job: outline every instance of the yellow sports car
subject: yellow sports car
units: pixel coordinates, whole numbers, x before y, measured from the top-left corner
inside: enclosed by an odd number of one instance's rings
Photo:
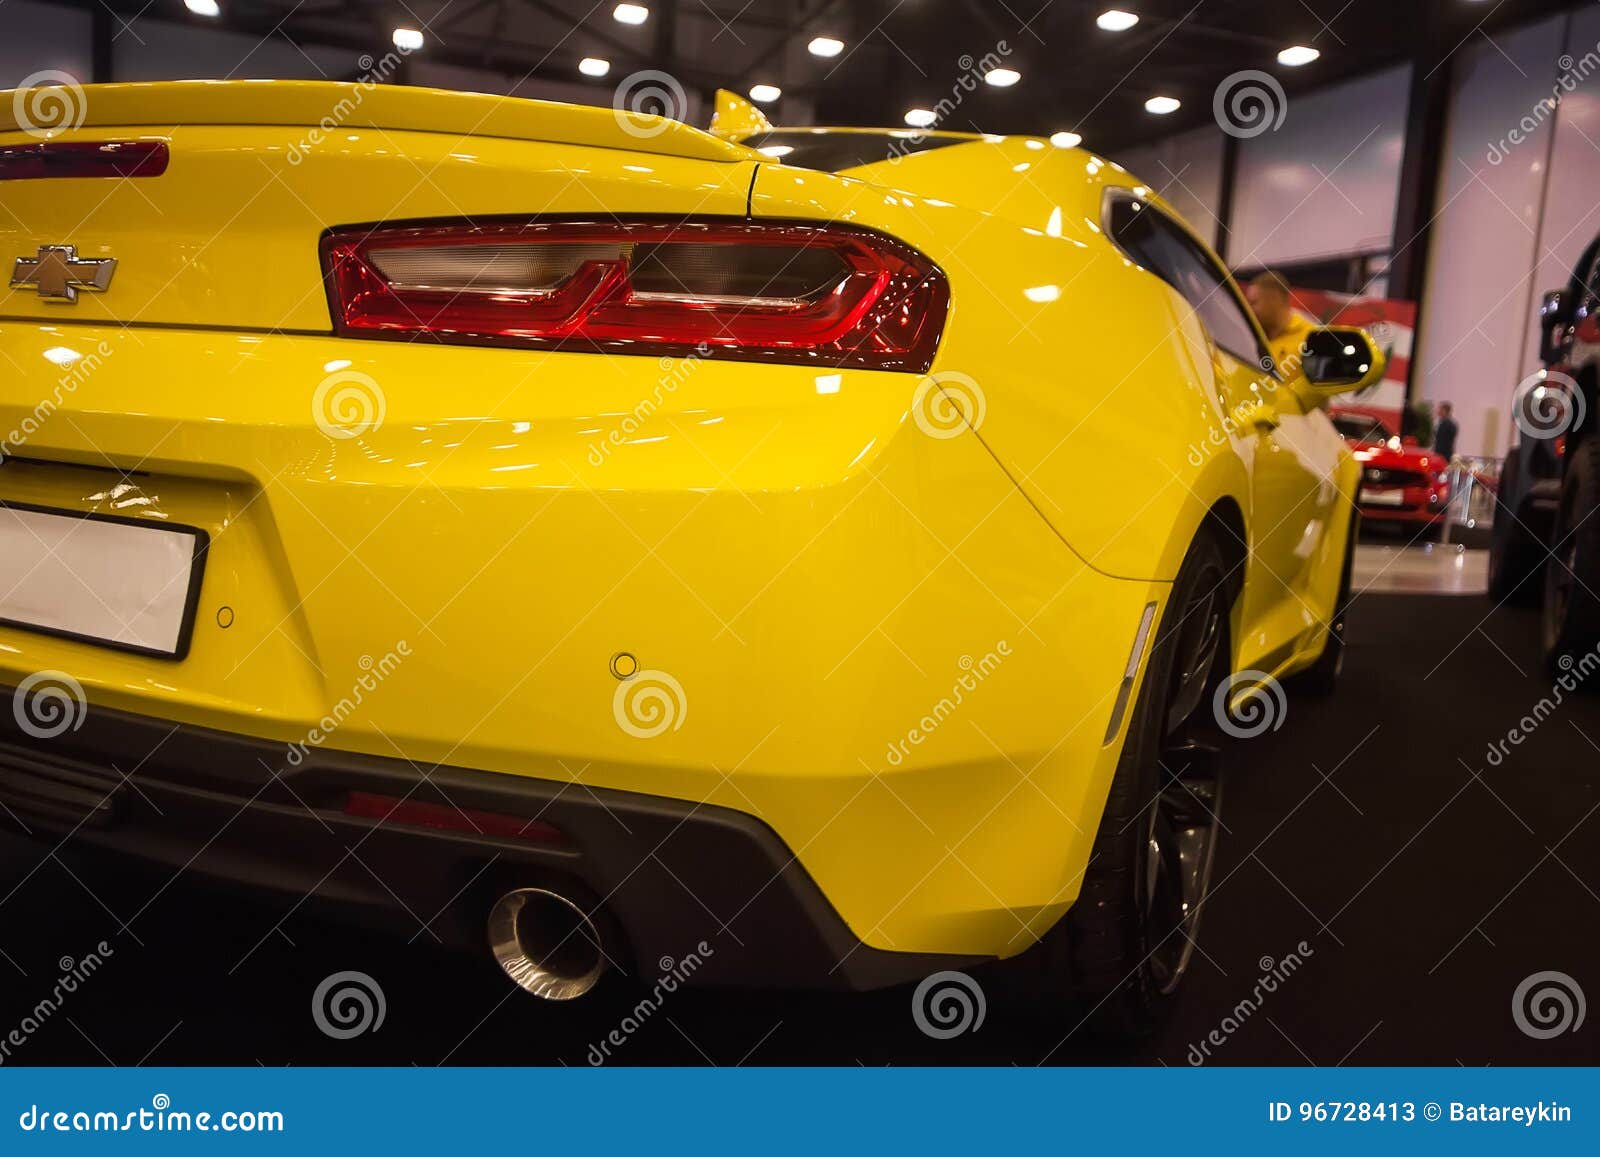
[[[185,82],[0,93],[0,226],[13,272],[0,314],[0,682],[13,691],[0,734],[0,819],[54,846],[68,838],[170,866],[396,919],[415,938],[488,944],[518,984],[551,997],[576,997],[606,972],[724,984],[878,986],[988,959],[1027,956],[1047,1001],[1079,1000],[1104,1023],[1138,1030],[1160,1013],[1187,965],[1216,846],[1218,733],[1243,729],[1229,709],[1296,671],[1326,685],[1337,671],[1357,469],[1319,405],[1381,375],[1381,357],[1360,331],[1314,331],[1299,367],[1275,367],[1228,271],[1158,196],[1114,163],[1037,138],[771,127],[725,96],[713,132],[619,111],[368,84]]]

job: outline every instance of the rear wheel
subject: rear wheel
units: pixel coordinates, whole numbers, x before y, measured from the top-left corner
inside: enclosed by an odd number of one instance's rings
[[[1514,447],[1508,453],[1501,469],[1501,489],[1496,495],[1488,558],[1488,592],[1493,602],[1532,605],[1539,601],[1544,585],[1539,572],[1547,555],[1544,545],[1530,529],[1528,515],[1515,488],[1519,475],[1521,447]]]
[[[1543,632],[1545,662],[1554,666],[1563,655],[1575,657],[1600,645],[1600,437],[1589,436],[1569,453],[1552,538],[1554,548],[1545,568]]]
[[[1229,667],[1229,613],[1239,585],[1214,537],[1203,531],[1180,570],[1139,694],[1077,902],[1034,953],[1046,973],[1043,983],[1053,999],[1072,998],[1091,1027],[1121,1036],[1144,1036],[1159,1023],[1189,966],[1210,881],[1218,834],[1221,796],[1212,698]]]

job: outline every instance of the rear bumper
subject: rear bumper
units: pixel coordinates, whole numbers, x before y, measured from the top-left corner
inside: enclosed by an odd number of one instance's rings
[[[1418,487],[1408,487],[1400,492],[1403,498],[1400,504],[1377,503],[1358,499],[1358,503],[1363,520],[1423,524],[1433,524],[1445,518],[1449,507],[1448,492]]]
[[[116,514],[202,530],[210,537],[189,655],[178,663],[0,625],[0,686],[63,672],[79,683],[91,717],[110,711],[267,742],[280,755],[292,745],[487,772],[548,785],[569,783],[748,814],[776,834],[859,941],[886,951],[1000,957],[1024,952],[1074,901],[1121,747],[1107,726],[1144,607],[1165,601],[1164,583],[1108,576],[1063,543],[976,436],[927,434],[913,417],[914,375],[804,367],[169,330],[0,323],[0,349],[25,372],[0,381],[0,429],[30,431],[0,466],[0,499],[55,511]],[[348,371],[370,382],[383,405],[359,437],[334,436],[319,424],[316,390]],[[82,367],[62,386],[55,358]],[[229,373],[225,391],[195,366]],[[231,798],[248,799],[260,783],[246,779]]]
[[[694,952],[702,959],[694,984],[855,989],[881,987],[969,962],[972,958],[883,951],[860,944],[780,837],[758,819],[727,809],[625,792],[313,749],[295,766],[280,744],[96,708],[72,733],[40,741],[24,733],[9,710],[0,717],[0,823],[51,845],[68,840],[271,895],[287,906],[341,912],[423,942],[482,947],[486,915],[495,898],[511,887],[534,885],[561,890],[592,912],[619,967],[646,980]],[[344,804],[351,791],[537,820],[560,831],[562,840],[550,842],[421,827],[347,815]]]
[[[1447,508],[1430,509],[1426,507],[1416,508],[1402,508],[1362,505],[1360,509],[1363,521],[1416,523],[1414,524],[1432,524],[1441,521],[1446,516]]]

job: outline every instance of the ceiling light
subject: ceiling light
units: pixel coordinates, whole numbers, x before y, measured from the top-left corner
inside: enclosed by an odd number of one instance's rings
[[[422,32],[416,29],[400,27],[393,30],[392,39],[395,46],[404,51],[415,51],[421,49],[424,43],[424,36]]]
[[[1182,105],[1179,100],[1169,96],[1160,95],[1149,98],[1145,103],[1145,107],[1148,112],[1157,115],[1167,115],[1177,110]]]
[[[1060,131],[1051,135],[1049,139],[1052,145],[1062,148],[1074,148],[1081,144],[1082,138],[1079,133],[1068,131]]]
[[[579,61],[578,70],[584,75],[597,78],[606,76],[610,69],[610,62],[602,58],[586,57]]]
[[[937,119],[936,115],[933,111],[923,108],[912,108],[905,113],[904,118],[905,123],[914,128],[926,128],[934,124]]]
[[[1100,14],[1096,22],[1101,29],[1114,32],[1125,31],[1135,26],[1139,21],[1139,16],[1133,13],[1121,10],[1113,9]]]
[[[184,0],[186,8],[193,14],[208,17],[216,17],[220,15],[220,8],[216,0]]]
[[[1018,71],[1006,68],[993,68],[984,74],[984,79],[987,84],[997,87],[1011,87],[1020,81],[1022,75]]]
[[[844,43],[836,38],[820,36],[811,40],[808,45],[808,51],[814,56],[829,58],[837,56],[844,50]]]
[[[613,11],[613,18],[618,22],[631,25],[641,25],[647,21],[649,14],[649,9],[645,5],[633,3],[618,3]]]
[[[1307,46],[1295,45],[1280,51],[1277,55],[1278,62],[1283,65],[1293,67],[1301,66],[1317,60],[1321,55],[1319,50]]]
[[[769,103],[777,100],[782,94],[782,90],[777,86],[769,84],[755,84],[749,90],[749,95],[752,100],[761,103]]]

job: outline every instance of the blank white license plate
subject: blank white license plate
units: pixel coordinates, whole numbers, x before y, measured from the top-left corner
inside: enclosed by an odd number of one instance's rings
[[[0,623],[154,655],[180,657],[187,651],[193,608],[198,596],[202,554],[207,538],[202,530],[64,513],[0,504]]]
[[[1393,506],[1400,506],[1404,504],[1403,491],[1386,491],[1363,488],[1360,492],[1360,501],[1367,504]]]

